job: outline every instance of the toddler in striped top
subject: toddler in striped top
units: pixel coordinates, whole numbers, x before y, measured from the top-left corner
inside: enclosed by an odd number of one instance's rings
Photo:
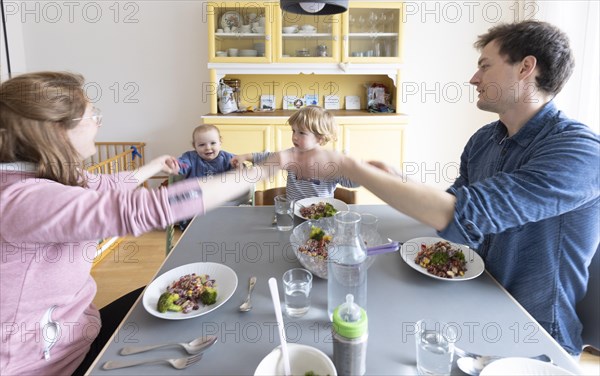
[[[337,140],[337,126],[333,115],[328,111],[318,106],[307,106],[299,110],[287,120],[292,129],[292,145],[301,152],[307,151],[322,147],[329,142]],[[312,179],[308,180],[298,179],[293,169],[287,169],[287,177],[286,192],[288,199],[295,200],[311,197],[333,197],[335,188],[339,184],[345,187],[352,188],[360,186],[344,177],[340,177],[329,180]],[[257,164],[262,163],[272,152],[256,152],[255,153],[243,154],[233,157],[232,162],[235,166],[247,161]]]

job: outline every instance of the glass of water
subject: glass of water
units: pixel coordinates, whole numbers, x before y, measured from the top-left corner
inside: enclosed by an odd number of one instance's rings
[[[275,208],[277,229],[280,231],[290,231],[293,227],[293,208],[292,201],[287,199],[286,195],[279,195],[274,198],[274,202]]]
[[[416,348],[417,370],[420,375],[450,375],[454,351],[454,342],[456,339],[456,329],[444,322],[428,319],[424,319],[417,322],[415,338],[416,340]]]
[[[300,317],[306,314],[310,307],[310,293],[312,286],[312,281],[313,277],[311,272],[302,268],[295,268],[287,271],[283,274],[284,298],[284,309],[287,316],[292,317]]]

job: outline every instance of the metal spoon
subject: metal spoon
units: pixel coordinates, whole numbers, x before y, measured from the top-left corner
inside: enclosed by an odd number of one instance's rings
[[[478,376],[485,366],[496,360],[503,358],[502,356],[488,356],[475,354],[467,352],[459,348],[455,347],[455,351],[456,355],[460,357],[457,361],[458,367],[464,372],[470,375]],[[533,359],[549,362],[551,362],[551,358],[544,354],[534,356],[528,358]]]
[[[188,354],[192,355],[197,354],[203,351],[207,348],[213,345],[217,340],[217,336],[206,336],[197,338],[188,343],[170,343],[157,345],[143,346],[128,346],[121,349],[120,354],[123,355],[128,355],[135,354],[148,351],[155,349],[166,347],[175,346],[179,346],[183,347]]]
[[[251,294],[256,283],[257,278],[254,276],[250,278],[249,282],[249,286],[248,295],[245,301],[240,305],[239,310],[243,312],[246,312],[251,310],[252,309],[251,298]]]

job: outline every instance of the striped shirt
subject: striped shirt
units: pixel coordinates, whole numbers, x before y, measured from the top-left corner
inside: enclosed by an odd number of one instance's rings
[[[286,194],[289,200],[298,200],[311,197],[334,197],[334,192],[338,184],[351,189],[360,186],[345,177],[329,180],[322,180],[312,179],[308,180],[298,179],[294,172],[288,169],[287,173]],[[262,162],[269,157],[272,153],[268,152],[262,153],[253,153],[253,163],[257,164]]]

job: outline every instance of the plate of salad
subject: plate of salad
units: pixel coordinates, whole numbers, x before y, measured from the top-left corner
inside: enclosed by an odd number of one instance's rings
[[[215,310],[229,300],[237,288],[238,280],[236,273],[227,266],[216,263],[204,262],[206,263],[193,263],[177,267],[166,272],[155,279],[146,289],[143,296],[143,305],[147,312],[156,317],[172,320],[182,320],[200,316]]]
[[[348,205],[342,201],[331,197],[312,197],[299,200],[294,203],[294,214],[299,217],[308,220],[308,219],[317,220],[323,218],[333,217],[338,211],[348,211],[349,209]]]
[[[465,245],[448,242],[445,239],[433,237],[420,237],[404,242],[401,248],[400,252],[403,259],[409,266],[421,273],[435,279],[447,281],[461,281],[473,279],[482,274],[485,268],[482,258],[473,250]]]

